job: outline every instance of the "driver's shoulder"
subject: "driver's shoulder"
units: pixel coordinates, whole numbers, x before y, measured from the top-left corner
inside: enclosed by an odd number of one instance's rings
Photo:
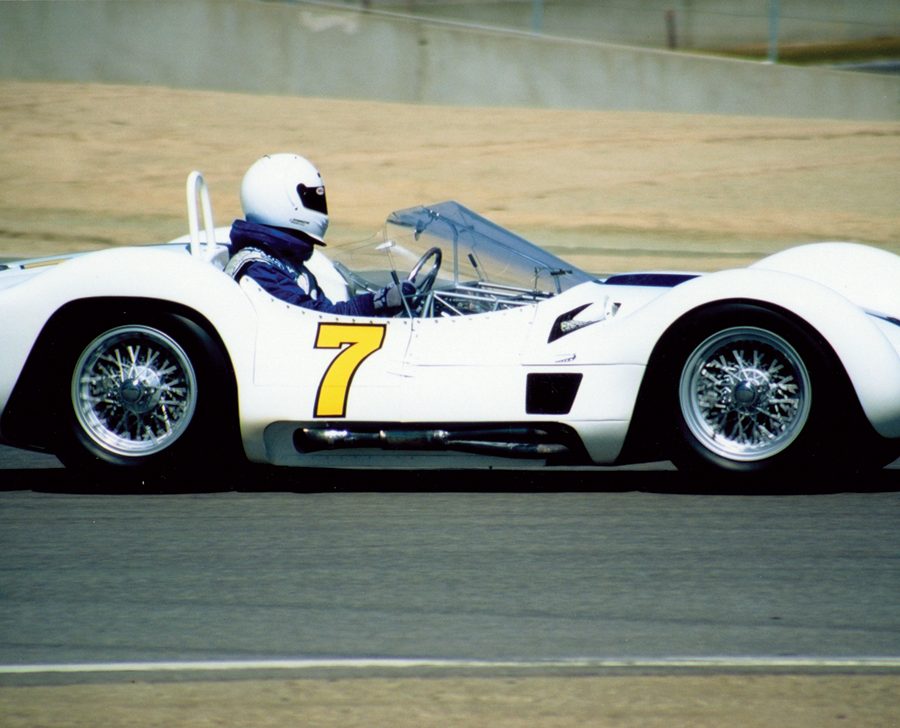
[[[237,280],[254,269],[257,275],[265,271],[271,274],[279,274],[290,277],[295,277],[287,265],[262,249],[248,246],[240,249],[230,258],[224,269],[225,273]]]

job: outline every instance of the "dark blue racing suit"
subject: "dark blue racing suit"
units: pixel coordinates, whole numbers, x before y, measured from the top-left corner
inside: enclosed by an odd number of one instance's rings
[[[300,231],[254,223],[243,220],[235,220],[231,229],[232,258],[225,270],[238,282],[244,276],[250,277],[272,296],[288,303],[322,312],[360,316],[371,316],[375,314],[374,296],[370,293],[359,294],[347,301],[331,302],[319,286],[311,272],[303,265],[311,256],[317,241]]]

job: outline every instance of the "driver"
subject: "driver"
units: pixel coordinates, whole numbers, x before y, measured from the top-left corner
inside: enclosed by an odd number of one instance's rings
[[[246,219],[234,221],[230,232],[233,254],[225,269],[236,281],[247,275],[273,296],[288,303],[328,313],[364,316],[391,316],[402,309],[401,289],[395,284],[374,293],[359,294],[347,301],[333,302],[329,300],[304,264],[311,256],[316,245],[326,246],[323,238],[329,222],[324,184],[320,173],[306,158],[293,154],[284,153],[264,156],[255,162],[244,175],[241,186],[241,204]],[[415,291],[414,285],[403,281],[403,293],[409,295]]]

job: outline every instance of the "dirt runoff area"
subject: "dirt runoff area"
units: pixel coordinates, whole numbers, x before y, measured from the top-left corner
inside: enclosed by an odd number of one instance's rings
[[[167,240],[187,232],[184,183],[190,170],[201,169],[209,184],[217,223],[228,224],[240,213],[238,190],[243,171],[261,154],[292,150],[313,159],[325,176],[331,214],[330,245],[361,240],[378,231],[389,211],[452,198],[594,272],[660,268],[708,270],[741,265],[785,246],[817,240],[853,240],[900,252],[900,123],[642,113],[442,107],[206,92],[160,88],[0,81],[0,258]]]
[[[595,272],[660,268],[706,270],[741,265],[785,246],[816,240],[853,240],[900,252],[900,123],[602,112],[458,108],[215,93],[158,88],[0,81],[0,258],[33,256],[171,239],[186,232],[184,180],[191,169],[204,171],[219,224],[240,216],[238,192],[242,172],[262,153],[293,150],[317,162],[327,182],[331,215],[330,245],[356,241],[377,231],[390,210],[453,198]],[[21,726],[328,726],[490,726],[494,728],[534,726],[793,726],[886,726],[900,723],[900,675],[706,675],[663,676],[374,678],[161,683],[141,682],[0,688],[0,723],[10,728]]]
[[[900,678],[883,676],[742,675],[718,676],[686,676],[595,677],[420,678],[410,679],[370,678],[323,680],[277,680],[222,682],[150,683],[0,688],[0,720],[5,728],[63,727],[72,728],[199,728],[204,726],[270,728],[296,726],[355,728],[679,728],[888,728],[900,722]]]

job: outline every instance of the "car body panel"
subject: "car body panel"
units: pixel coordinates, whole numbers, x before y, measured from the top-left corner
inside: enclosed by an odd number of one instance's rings
[[[649,364],[668,332],[706,306],[748,301],[782,312],[804,325],[832,350],[848,378],[871,426],[882,438],[900,439],[900,257],[884,251],[845,243],[806,244],[766,258],[749,267],[699,275],[653,274],[653,285],[625,284],[625,277],[593,277],[452,202],[393,213],[381,240],[325,255],[317,251],[309,266],[332,299],[343,300],[362,285],[372,290],[401,259],[401,276],[430,245],[441,245],[445,259],[423,317],[347,317],[295,307],[273,298],[249,278],[237,283],[222,271],[229,253],[225,228],[215,231],[220,244],[209,248],[179,240],[163,245],[117,248],[44,261],[20,262],[0,271],[0,309],[11,318],[0,354],[0,414],[5,410],[33,348],[53,317],[66,306],[88,301],[178,309],[203,322],[218,338],[235,377],[239,424],[244,452],[251,461],[281,465],[327,464],[336,458],[326,447],[301,447],[295,437],[301,430],[359,431],[362,445],[339,454],[359,464],[411,456],[435,433],[459,439],[481,426],[509,430],[511,441],[524,431],[525,453],[540,457],[555,450],[530,441],[549,428],[557,442],[574,433],[590,463],[614,463],[622,452]],[[377,253],[383,267],[360,278],[348,273],[350,263]],[[410,461],[444,464],[472,453],[436,452]],[[0,438],[17,445],[52,448],[51,442],[21,442],[13,432],[0,431]],[[381,427],[398,432],[397,438],[368,444]],[[557,401],[557,386],[572,392]]]

